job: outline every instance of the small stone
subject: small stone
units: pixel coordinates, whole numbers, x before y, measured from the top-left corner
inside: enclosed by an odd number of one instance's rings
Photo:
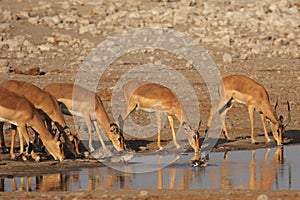
[[[41,45],[37,47],[39,48],[38,49],[42,51],[48,51],[52,48],[48,45]]]
[[[139,197],[144,197],[148,195],[148,191],[144,190],[142,190],[141,192],[140,190]]]
[[[247,60],[248,56],[248,54],[243,54],[240,56],[241,60]]]
[[[232,63],[232,56],[230,54],[226,53],[223,55],[223,62],[226,63]]]
[[[260,195],[257,199],[258,200],[269,200],[269,197],[267,195],[263,194],[264,195]]]

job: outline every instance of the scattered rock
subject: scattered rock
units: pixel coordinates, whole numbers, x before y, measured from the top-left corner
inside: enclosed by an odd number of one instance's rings
[[[257,199],[258,200],[269,200],[269,197],[267,195],[263,194],[264,195],[260,195]]]
[[[139,194],[139,197],[144,197],[148,196],[149,192],[145,190],[141,190]]]
[[[47,73],[43,71],[41,71],[39,67],[34,67],[24,71],[22,71],[18,68],[17,67],[15,68],[9,67],[8,71],[9,73],[20,74],[35,76],[40,75],[44,75]]]
[[[232,56],[230,54],[226,53],[223,55],[223,62],[226,63],[232,63]]]
[[[299,32],[299,20],[296,16],[299,12],[299,5],[293,0],[284,0],[275,2],[271,0],[247,3],[239,1],[229,1],[223,4],[215,2],[208,2],[199,3],[193,0],[189,1],[165,1],[153,2],[150,7],[137,2],[125,1],[109,2],[101,1],[94,3],[92,9],[86,9],[85,5],[90,8],[92,1],[80,1],[76,0],[68,2],[49,2],[43,1],[26,8],[14,12],[9,8],[0,8],[0,16],[3,21],[0,25],[0,43],[1,55],[15,64],[22,64],[21,59],[38,58],[42,61],[46,53],[48,57],[57,58],[69,58],[69,60],[77,60],[80,64],[83,59],[99,42],[115,33],[144,27],[167,28],[173,28],[193,38],[201,44],[209,45],[213,47],[230,48],[230,52],[236,52],[241,60],[247,60],[251,56],[273,58],[271,57],[299,58],[300,47]],[[42,25],[44,30],[38,33],[44,33],[42,41],[39,37],[37,42],[33,42],[34,35],[27,34],[26,30],[18,36],[13,36],[12,30],[18,28],[18,23],[27,23],[38,27]],[[230,64],[236,56],[226,53],[223,57],[223,62]],[[68,57],[72,51],[72,58]],[[53,30],[52,34],[47,30]]]

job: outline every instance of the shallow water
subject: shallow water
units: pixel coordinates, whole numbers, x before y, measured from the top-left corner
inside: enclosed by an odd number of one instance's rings
[[[191,167],[188,162],[193,155],[184,155],[179,158],[174,155],[159,156],[155,155],[149,155],[149,163],[144,162],[145,158],[135,158],[126,165],[126,169],[132,170],[135,169],[153,172],[134,173],[122,172],[109,167],[85,168],[81,168],[76,171],[52,174],[46,174],[22,177],[2,177],[0,180],[0,190],[10,192],[19,190],[30,191],[66,191],[89,190],[114,189],[210,189],[259,189],[282,190],[300,190],[300,161],[298,153],[300,150],[300,145],[295,146],[288,146],[254,150],[210,153],[207,167]],[[111,167],[117,168],[124,169],[125,164],[115,164]],[[176,160],[173,164],[163,167],[171,160]],[[160,166],[164,166],[157,170],[152,170]]]

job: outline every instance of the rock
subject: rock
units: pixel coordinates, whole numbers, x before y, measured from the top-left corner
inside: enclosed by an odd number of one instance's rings
[[[97,35],[95,34],[99,33],[96,28],[95,24],[87,24],[89,25],[81,26],[79,29],[79,34],[81,34],[81,35],[85,33],[89,33],[93,35]]]
[[[28,13],[28,17],[37,17],[38,15],[37,11],[29,11]]]
[[[2,20],[7,21],[11,21],[13,19],[13,15],[12,12],[5,10],[4,11],[3,10],[1,14],[2,16],[1,15]]]
[[[1,23],[0,26],[0,32],[3,32],[9,29],[10,28],[10,24],[8,23]]]
[[[267,195],[263,194],[264,195],[260,195],[257,199],[258,200],[269,200],[269,197]]]
[[[25,38],[24,36],[16,36],[12,39],[10,39],[3,41],[3,44],[7,44],[9,49],[9,51],[19,51],[21,46],[22,45],[23,45]]]
[[[276,4],[271,4],[269,8],[270,11],[272,12],[276,12],[277,11],[277,7]]]
[[[51,48],[51,46],[49,45],[39,45],[38,48],[40,51],[49,51]]]
[[[232,56],[230,54],[226,53],[223,55],[223,62],[226,63],[232,63]]]
[[[6,59],[0,59],[0,68],[7,67],[9,66],[9,61]]]
[[[62,2],[61,7],[66,10],[69,10],[71,7],[69,2]]]
[[[62,42],[68,42],[72,40],[72,36],[71,35],[63,34],[58,34],[55,39],[57,40],[55,41]]]
[[[241,60],[247,60],[248,56],[248,54],[243,54],[240,56]]]
[[[139,197],[144,197],[148,196],[149,192],[148,194],[148,191],[144,190],[141,190],[139,194]]]
[[[54,17],[50,18],[54,24],[59,24],[61,22],[61,18],[60,20],[59,16],[52,16]]]

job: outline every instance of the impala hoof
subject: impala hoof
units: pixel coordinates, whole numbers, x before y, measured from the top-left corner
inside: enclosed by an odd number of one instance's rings
[[[226,142],[227,141],[230,141],[232,139],[229,137],[225,137]]]
[[[252,139],[251,144],[259,144],[254,140],[253,141]]]
[[[11,156],[11,160],[15,160],[16,158],[15,154],[12,154]]]
[[[36,156],[38,157],[34,158],[35,162],[39,162],[40,160],[40,156]]]
[[[90,147],[90,151],[91,153],[95,151],[96,150],[92,147]]]
[[[27,161],[27,157],[24,155],[22,155],[22,159],[23,161]]]

